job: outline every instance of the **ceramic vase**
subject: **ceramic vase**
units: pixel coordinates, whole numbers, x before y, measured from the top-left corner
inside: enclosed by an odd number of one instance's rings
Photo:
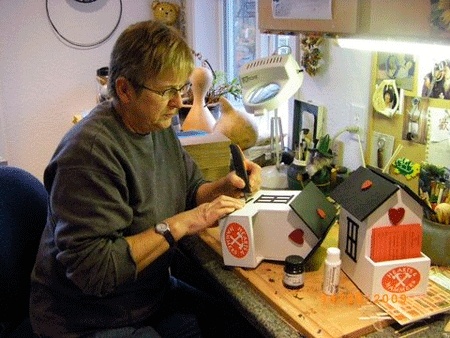
[[[231,141],[239,146],[243,150],[250,148],[256,143],[258,136],[258,132],[256,124],[251,119],[248,113],[235,109],[229,101],[225,97],[221,96],[219,100],[221,107],[221,115],[215,126],[214,130],[219,132],[228,137]]]
[[[193,101],[192,106],[182,125],[182,131],[195,130],[201,130],[210,133],[213,131],[216,122],[210,111],[207,107],[205,101],[205,97],[208,90],[212,85],[213,75],[211,71],[204,67],[196,67],[192,73],[190,79],[192,86]]]
[[[430,258],[433,265],[446,266],[450,266],[450,226],[432,221],[426,218],[423,218],[423,229],[422,248],[422,252]]]

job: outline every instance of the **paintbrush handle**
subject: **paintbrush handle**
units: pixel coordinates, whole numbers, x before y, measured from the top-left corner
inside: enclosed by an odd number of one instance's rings
[[[245,193],[251,193],[251,190],[248,176],[244,161],[244,156],[241,149],[240,148],[237,144],[230,144],[230,149],[231,151],[234,170],[235,170],[237,175],[244,180],[245,184],[245,187],[241,190]]]

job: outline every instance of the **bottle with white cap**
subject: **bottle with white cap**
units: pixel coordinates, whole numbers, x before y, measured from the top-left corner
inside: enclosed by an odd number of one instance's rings
[[[333,295],[338,292],[340,276],[341,262],[340,256],[340,252],[339,248],[333,247],[327,248],[327,256],[325,260],[324,273],[324,277],[322,289],[325,294],[329,295]]]

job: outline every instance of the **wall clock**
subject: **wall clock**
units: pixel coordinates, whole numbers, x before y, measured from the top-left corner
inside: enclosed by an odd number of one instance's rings
[[[46,11],[48,20],[54,32],[63,43],[71,47],[84,49],[97,47],[109,39],[116,30],[121,20],[122,14],[122,0],[76,0],[72,1],[50,0],[46,0]]]

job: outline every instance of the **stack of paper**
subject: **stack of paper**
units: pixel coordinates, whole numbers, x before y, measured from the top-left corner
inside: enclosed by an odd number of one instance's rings
[[[179,133],[178,135],[181,143],[196,162],[207,180],[214,180],[224,176],[230,171],[230,157],[231,155],[229,146],[231,142],[227,137],[222,134],[217,132],[209,133],[200,132],[198,133]]]

